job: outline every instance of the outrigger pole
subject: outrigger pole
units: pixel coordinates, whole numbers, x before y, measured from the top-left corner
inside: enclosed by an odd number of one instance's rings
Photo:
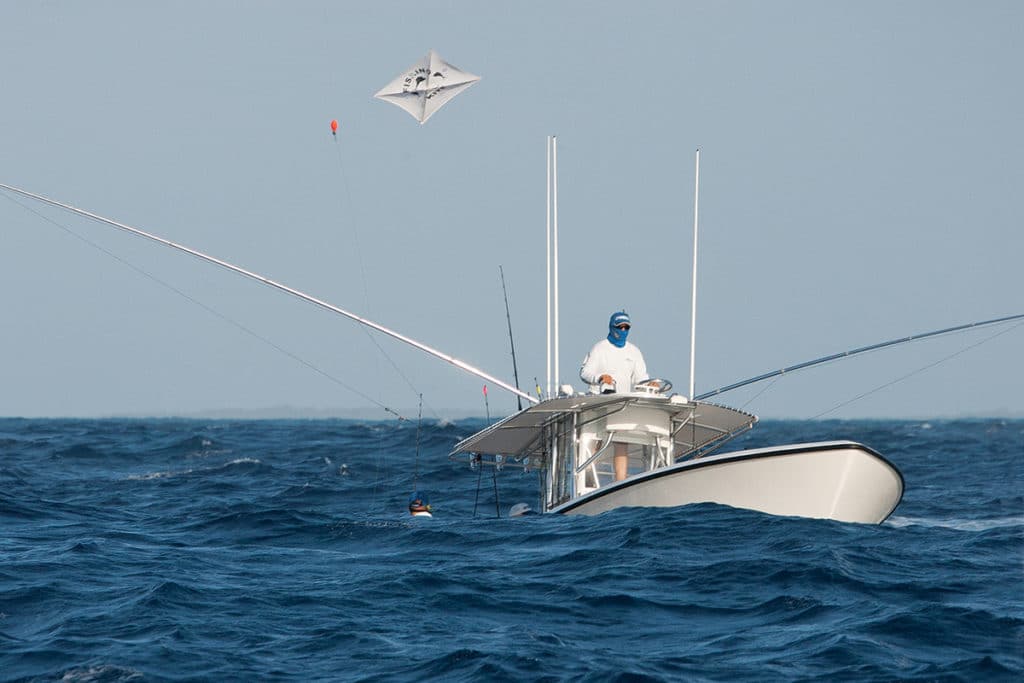
[[[932,337],[953,333],[970,329],[1005,323],[1016,320],[1024,319],[1024,313],[989,320],[970,323],[895,339],[866,346],[808,361],[777,370],[744,380],[695,396],[693,400],[701,400],[748,385],[829,362],[880,349]]]
[[[545,397],[551,397],[552,393],[552,323],[551,304],[552,300],[551,285],[551,158],[552,136],[548,136],[546,142],[546,163],[547,167],[546,186],[546,378]]]
[[[546,397],[550,398],[558,394],[561,380],[559,362],[559,319],[558,230],[557,163],[557,136],[549,135],[547,139],[546,236],[546,309],[547,321],[546,352],[547,360]]]
[[[553,233],[552,237],[553,243],[552,249],[553,269],[553,326],[554,330],[553,345],[554,369],[553,379],[555,384],[554,389],[556,397],[560,392],[561,381],[559,361],[560,353],[559,330],[560,319],[559,308],[559,260],[558,247],[559,243],[558,220],[558,180],[557,157],[557,136],[552,136],[552,217]]]
[[[698,218],[700,149],[697,148],[695,158],[695,184],[694,207],[693,248],[692,283],[691,318],[691,335],[690,354],[689,391],[688,396],[693,397],[695,388],[695,356],[696,324],[698,245]]]
[[[488,381],[504,389],[533,403],[539,403],[538,399],[454,357],[379,324],[261,275],[196,250],[133,227],[61,202],[11,186],[0,183],[0,188],[105,224],[164,245],[183,252],[269,286],[338,314],[414,347],[446,362],[468,373]]]

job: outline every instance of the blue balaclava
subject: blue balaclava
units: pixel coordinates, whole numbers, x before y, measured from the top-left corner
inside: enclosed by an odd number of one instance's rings
[[[629,330],[616,327],[623,324],[631,325],[629,316],[624,310],[613,313],[609,321],[609,333],[607,338],[610,343],[617,347],[622,348],[626,343]]]

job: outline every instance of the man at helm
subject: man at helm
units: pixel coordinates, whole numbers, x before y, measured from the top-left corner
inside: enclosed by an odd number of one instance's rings
[[[626,340],[631,326],[630,317],[624,310],[613,313],[609,321],[609,332],[607,337],[597,342],[584,359],[580,372],[581,379],[590,386],[592,393],[613,393],[617,391],[631,392],[637,383],[649,379],[643,355],[635,345]]]
[[[633,390],[636,384],[648,379],[646,366],[643,356],[638,347],[626,340],[631,326],[629,315],[624,311],[617,311],[610,316],[608,336],[597,342],[585,358],[580,373],[581,379],[590,385],[591,393],[614,393],[618,391],[629,392]],[[615,480],[619,481],[628,477],[628,445],[617,441],[614,445],[613,467]],[[590,449],[596,449],[599,444],[593,443]]]

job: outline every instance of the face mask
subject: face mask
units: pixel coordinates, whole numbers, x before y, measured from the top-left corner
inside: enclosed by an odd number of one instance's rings
[[[611,327],[607,338],[610,343],[619,348],[623,348],[626,343],[629,330],[627,329],[620,329],[616,327]]]

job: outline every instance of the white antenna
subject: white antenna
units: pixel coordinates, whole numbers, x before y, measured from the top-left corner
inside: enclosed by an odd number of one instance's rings
[[[688,396],[693,398],[695,386],[695,354],[696,320],[697,284],[698,225],[699,176],[700,148],[696,149],[695,172],[694,226],[693,231],[693,255],[692,278],[691,321],[690,375]]]
[[[559,334],[559,283],[558,268],[559,264],[558,249],[559,238],[558,233],[558,194],[557,147],[557,137],[552,135],[552,188],[553,210],[553,297],[554,343],[553,347],[554,361],[554,377],[556,394],[559,390],[560,383],[559,357],[560,353]]]
[[[547,166],[546,189],[546,357],[547,361],[546,370],[546,392],[545,397],[551,397],[552,381],[552,360],[551,289],[551,156],[552,136],[548,136],[546,142],[546,162]]]

